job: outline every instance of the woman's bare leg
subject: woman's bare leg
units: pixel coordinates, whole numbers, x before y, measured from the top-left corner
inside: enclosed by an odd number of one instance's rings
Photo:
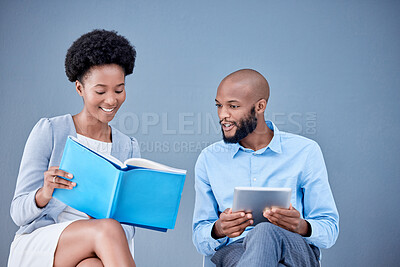
[[[95,257],[97,258],[89,258],[84,260],[79,263],[76,267],[104,267],[104,266],[99,258]]]
[[[72,223],[64,230],[59,239],[55,253],[54,266],[59,267],[75,266],[84,260],[91,258],[98,258],[104,266],[116,266],[127,267],[136,266],[129,250],[129,246],[123,229],[119,222],[112,219],[101,219],[99,220],[80,220]]]

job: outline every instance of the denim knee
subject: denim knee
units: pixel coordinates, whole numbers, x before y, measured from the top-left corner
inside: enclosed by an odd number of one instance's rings
[[[248,239],[260,239],[264,242],[268,240],[272,240],[277,241],[281,240],[279,232],[280,231],[280,227],[268,222],[264,222],[258,224],[250,231],[246,237]]]
[[[251,230],[256,232],[259,234],[268,234],[273,233],[273,234],[277,233],[280,229],[281,228],[271,223],[267,222],[263,222],[256,225],[256,226]]]
[[[252,251],[253,258],[261,263],[262,262],[266,262],[273,261],[279,262],[282,256],[283,238],[281,233],[279,227],[267,222],[258,224],[251,230],[249,232],[244,239],[243,245],[246,251]],[[254,265],[257,266],[263,266],[261,265]],[[267,264],[266,266],[271,266]]]

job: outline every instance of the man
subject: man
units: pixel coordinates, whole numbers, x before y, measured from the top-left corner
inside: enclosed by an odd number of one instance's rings
[[[339,230],[339,217],[328,181],[326,169],[322,153],[317,143],[304,137],[282,132],[270,121],[265,121],[264,114],[269,96],[269,85],[265,78],[258,72],[248,69],[243,69],[228,75],[219,85],[215,99],[223,135],[223,140],[204,149],[198,158],[195,169],[195,181],[196,199],[193,222],[193,241],[198,251],[205,255],[213,255],[212,260],[217,266],[276,266],[280,264],[288,266],[319,266],[319,248],[329,248],[335,243]],[[292,188],[291,204],[289,209],[273,208],[262,213],[269,221],[253,226],[252,213],[232,212],[233,193],[236,186],[267,187],[288,187]]]

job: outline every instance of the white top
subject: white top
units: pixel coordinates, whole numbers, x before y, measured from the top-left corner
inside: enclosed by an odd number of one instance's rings
[[[100,141],[78,134],[77,133],[77,138],[81,144],[82,144],[96,152],[98,152],[104,154],[111,155],[112,143],[108,143],[106,142]]]
[[[89,138],[85,136],[78,134],[77,133],[77,137],[80,142],[81,143],[96,152],[99,152],[104,154],[111,155],[112,143],[110,143],[104,142]],[[75,209],[71,207],[68,206],[59,214],[58,219],[58,223],[75,220],[84,219],[89,219],[88,215]]]

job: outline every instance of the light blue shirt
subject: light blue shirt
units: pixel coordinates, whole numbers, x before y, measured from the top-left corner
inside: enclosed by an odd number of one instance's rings
[[[212,255],[219,248],[245,236],[252,227],[248,227],[242,235],[232,239],[227,237],[216,240],[211,237],[212,228],[220,213],[226,209],[232,207],[234,187],[287,187],[292,189],[291,203],[300,213],[302,217],[310,223],[312,230],[311,237],[304,237],[307,242],[321,248],[329,248],[335,243],[339,232],[339,217],[328,180],[327,172],[321,150],[317,143],[309,139],[296,135],[279,131],[271,121],[267,121],[268,127],[274,131],[274,136],[268,146],[256,151],[242,147],[239,143],[227,144],[222,141],[213,144],[203,150],[199,156],[195,168],[195,185],[196,197],[193,221],[193,242],[199,252],[205,255]]]

